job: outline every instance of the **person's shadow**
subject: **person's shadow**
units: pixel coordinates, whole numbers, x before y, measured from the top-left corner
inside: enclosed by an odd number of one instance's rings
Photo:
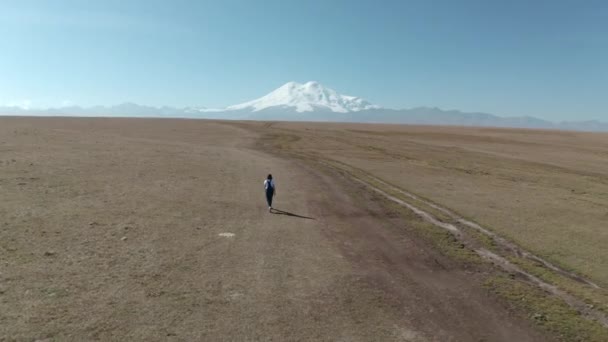
[[[283,215],[300,218],[312,220],[316,220],[315,218],[299,215],[289,212],[273,208],[270,212],[271,213],[277,215]]]

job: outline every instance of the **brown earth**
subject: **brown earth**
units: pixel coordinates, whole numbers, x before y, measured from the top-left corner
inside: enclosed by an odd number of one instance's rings
[[[457,262],[436,251],[412,229],[421,219],[390,210],[378,196],[335,173],[259,150],[260,132],[220,123],[191,120],[27,118],[1,118],[0,127],[0,341],[176,340],[242,341],[247,340],[418,341],[551,341],[528,320],[482,286],[483,275],[490,270]],[[276,205],[284,214],[268,214],[261,186],[267,173],[274,173],[278,189]]]
[[[293,136],[292,141],[282,146],[284,150],[313,155],[319,159],[336,161],[358,168],[400,188],[419,195],[487,227],[523,247],[562,267],[591,279],[603,287],[608,288],[608,231],[605,226],[608,218],[608,134],[563,131],[423,126],[312,123],[275,123],[270,126],[250,123],[266,134],[281,134]]]

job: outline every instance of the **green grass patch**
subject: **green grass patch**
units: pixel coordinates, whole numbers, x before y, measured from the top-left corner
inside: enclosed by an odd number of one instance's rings
[[[423,220],[410,210],[387,199],[383,198],[385,207],[399,214],[407,223],[406,228],[414,232],[414,234],[442,254],[460,263],[472,265],[480,265],[484,262],[476,252],[468,248],[448,231],[445,230]]]
[[[608,290],[601,288],[594,288],[588,285],[579,282],[575,280],[559,274],[532,260],[521,258],[510,258],[510,261],[517,265],[526,271],[536,276],[546,282],[552,284],[587,303],[590,307],[608,314]]]
[[[579,312],[569,306],[560,299],[542,290],[537,287],[506,276],[491,276],[486,281],[485,286],[500,297],[507,300],[510,304],[520,311],[527,312],[530,319],[534,321],[540,327],[556,336],[562,341],[568,341],[603,342],[608,341],[608,329],[604,328],[600,323],[589,320],[581,316]]]

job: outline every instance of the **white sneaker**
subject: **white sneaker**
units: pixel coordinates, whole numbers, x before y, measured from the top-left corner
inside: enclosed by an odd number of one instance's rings
[[[272,207],[269,207],[269,210],[267,211],[271,212],[272,211]]]

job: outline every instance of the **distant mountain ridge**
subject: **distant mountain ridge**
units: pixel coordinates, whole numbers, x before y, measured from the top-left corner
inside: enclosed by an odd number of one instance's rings
[[[191,118],[208,119],[241,120],[302,121],[337,122],[386,123],[401,124],[474,126],[481,127],[500,127],[573,130],[590,131],[608,131],[608,123],[596,121],[580,121],[554,123],[549,121],[528,116],[522,117],[502,117],[486,113],[473,113],[427,107],[421,107],[409,109],[389,109],[374,105],[359,97],[343,95],[316,82],[301,83],[289,82],[270,93],[258,99],[220,109],[210,109],[202,107],[188,107],[184,108],[143,106],[133,103],[125,103],[114,106],[97,106],[84,108],[76,106],[44,109],[25,109],[17,107],[0,107],[0,115],[33,116],[82,116],[137,117]]]

